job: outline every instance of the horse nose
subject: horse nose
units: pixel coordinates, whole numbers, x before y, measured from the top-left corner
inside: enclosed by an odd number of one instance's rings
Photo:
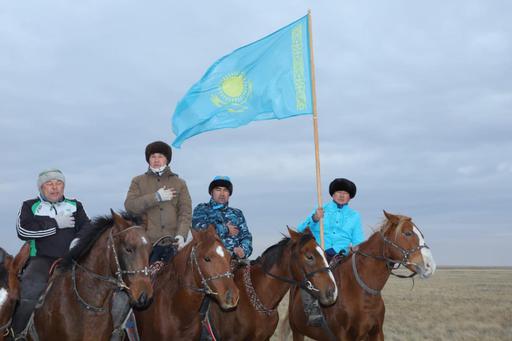
[[[225,301],[227,306],[233,308],[231,307],[235,307],[238,303],[238,296],[234,294],[233,290],[231,288],[227,290],[225,296]]]
[[[335,301],[337,297],[337,289],[334,285],[333,287],[329,288],[327,292],[327,299],[331,302]]]
[[[140,295],[137,301],[137,306],[142,307],[146,306],[148,302],[148,296],[146,292],[144,290]]]
[[[228,289],[227,293],[226,294],[226,301],[229,305],[233,305],[233,294],[231,289]]]

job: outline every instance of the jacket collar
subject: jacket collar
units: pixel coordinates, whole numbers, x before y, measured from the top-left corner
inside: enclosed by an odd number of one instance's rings
[[[166,166],[164,170],[162,171],[161,175],[159,175],[155,173],[148,167],[148,169],[146,173],[147,175],[160,176],[165,176],[163,175],[172,176],[177,176],[177,174],[171,171],[169,166]]]
[[[222,210],[228,207],[229,203],[229,202],[222,204],[218,203],[211,198],[208,204],[209,204],[210,207],[215,210],[217,209],[221,209]]]
[[[60,200],[56,202],[52,202],[47,199],[42,193],[39,193],[39,199],[43,202],[53,205],[60,203],[66,200],[64,195],[61,199],[62,200]]]
[[[348,202],[347,204],[343,204],[341,205],[337,203],[333,200],[332,199],[330,203],[333,208],[342,209],[345,207],[348,207]]]

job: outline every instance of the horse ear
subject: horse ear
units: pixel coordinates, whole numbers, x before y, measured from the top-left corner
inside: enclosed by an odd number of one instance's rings
[[[385,216],[390,222],[395,224],[399,222],[399,217],[390,213],[386,212],[388,211],[383,210],[383,212]]]
[[[307,226],[305,230],[304,229],[303,234],[313,235],[313,234],[309,226]]]
[[[293,241],[295,241],[299,239],[300,239],[301,234],[292,229],[288,226],[287,227],[288,231],[290,236]]]
[[[111,212],[114,223],[114,225],[122,229],[128,228],[130,225],[122,216],[116,213],[111,209]]]

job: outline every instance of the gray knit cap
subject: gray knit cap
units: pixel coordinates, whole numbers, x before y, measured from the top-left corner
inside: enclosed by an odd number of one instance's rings
[[[42,185],[46,182],[53,180],[59,180],[63,182],[65,185],[65,178],[63,174],[60,170],[55,168],[50,168],[52,169],[47,169],[43,171],[38,175],[37,184],[38,189],[40,189]]]

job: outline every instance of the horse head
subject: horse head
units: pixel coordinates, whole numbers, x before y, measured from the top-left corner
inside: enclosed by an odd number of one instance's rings
[[[410,217],[400,215],[396,215],[383,211],[387,220],[380,232],[385,244],[384,256],[393,262],[403,265],[415,273],[419,274],[421,278],[428,278],[435,272],[436,264],[433,258],[430,248],[426,245],[423,234],[414,223]]]
[[[113,272],[117,277],[120,283],[126,284],[126,290],[130,298],[130,304],[138,308],[146,308],[151,302],[153,294],[153,290],[149,275],[149,271],[148,267],[151,248],[151,244],[144,230],[141,226],[135,225],[112,210],[113,225],[109,235],[109,247],[112,251],[113,256],[110,261],[110,266]]]
[[[308,227],[302,234],[288,228],[292,243],[291,248],[291,256],[290,269],[293,277],[299,280],[302,287],[316,297],[317,297],[321,304],[326,306],[331,305],[336,301],[338,294],[337,286],[334,277],[328,264],[323,251],[320,246],[316,243],[315,238]]]
[[[192,229],[193,241],[189,246],[191,248],[189,258],[195,282],[197,287],[207,294],[214,297],[223,309],[230,309],[236,307],[239,297],[239,292],[237,287],[233,280],[233,275],[230,269],[231,265],[231,256],[229,251],[225,248],[223,243],[218,236],[213,225],[210,225],[207,229],[203,230]]]

